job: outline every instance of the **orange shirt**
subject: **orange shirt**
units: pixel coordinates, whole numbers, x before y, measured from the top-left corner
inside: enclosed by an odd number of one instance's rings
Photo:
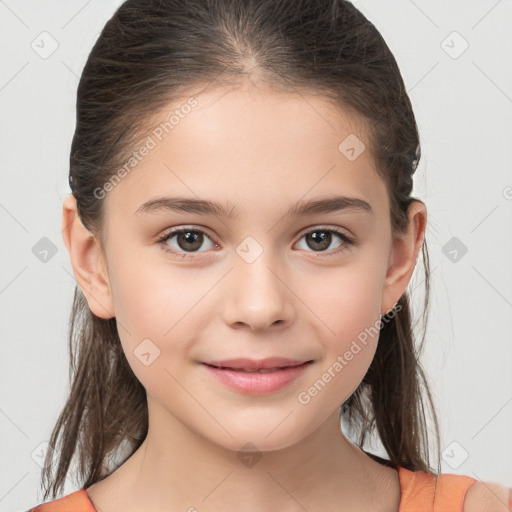
[[[398,470],[401,492],[401,498],[398,512],[463,512],[463,506],[466,493],[469,487],[478,480],[469,476],[444,473],[436,477],[435,474],[423,472],[413,472],[399,466]],[[83,488],[64,497],[42,504],[26,512],[97,512],[87,494],[86,490]],[[510,503],[508,507],[512,510]]]

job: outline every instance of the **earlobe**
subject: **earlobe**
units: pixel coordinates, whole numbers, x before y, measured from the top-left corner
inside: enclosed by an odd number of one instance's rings
[[[383,286],[381,305],[381,314],[385,314],[391,310],[405,292],[415,267],[418,254],[422,246],[426,228],[427,214],[425,204],[419,200],[415,200],[409,207],[408,218],[409,216],[409,223],[406,232],[401,234],[393,240],[390,256],[390,262]]]
[[[63,200],[62,223],[62,229],[63,239],[68,252],[75,277],[88,303],[91,312],[98,317],[108,319],[115,316],[112,295],[104,258],[98,241],[90,231],[86,229],[79,217],[74,196],[70,194]]]

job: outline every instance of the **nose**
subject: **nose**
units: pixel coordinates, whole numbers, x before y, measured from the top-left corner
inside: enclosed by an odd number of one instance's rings
[[[289,286],[287,273],[272,262],[270,257],[266,257],[266,250],[256,260],[251,262],[245,261],[242,257],[236,256],[234,266],[228,277],[224,310],[224,320],[226,324],[234,328],[246,328],[257,331],[264,330],[274,326],[283,328],[292,322],[295,314],[295,309],[291,299],[294,295]]]

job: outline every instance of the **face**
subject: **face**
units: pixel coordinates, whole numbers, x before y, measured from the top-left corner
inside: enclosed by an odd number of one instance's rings
[[[370,150],[354,144],[354,136],[368,145],[365,134],[352,119],[320,97],[278,94],[261,88],[204,91],[194,97],[197,102],[161,140],[152,132],[147,133],[156,145],[106,194],[105,265],[111,302],[125,354],[135,374],[147,391],[150,417],[177,421],[217,444],[237,450],[249,440],[261,450],[272,450],[292,445],[313,432],[353,393],[366,373],[376,350],[380,314],[392,307],[383,287],[393,252],[388,193],[376,171]],[[289,369],[287,385],[238,389],[222,381],[203,362],[242,358],[257,360],[279,356],[308,364],[291,379]],[[208,213],[205,208],[169,207],[143,204],[170,197],[215,203],[224,209]],[[298,211],[307,202],[336,198],[355,198],[360,201],[337,201],[337,206]],[[180,106],[175,104],[155,118],[155,127]],[[255,379],[280,379],[259,373]],[[253,378],[245,371],[242,379]],[[172,233],[185,227],[185,233]]]

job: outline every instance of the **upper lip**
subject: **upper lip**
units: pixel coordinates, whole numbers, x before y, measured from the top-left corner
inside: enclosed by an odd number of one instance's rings
[[[203,363],[211,366],[224,367],[234,369],[254,370],[261,369],[279,368],[293,366],[298,366],[312,360],[301,360],[279,357],[272,357],[270,358],[256,360],[244,358],[238,358],[226,360],[218,360],[206,361]]]

